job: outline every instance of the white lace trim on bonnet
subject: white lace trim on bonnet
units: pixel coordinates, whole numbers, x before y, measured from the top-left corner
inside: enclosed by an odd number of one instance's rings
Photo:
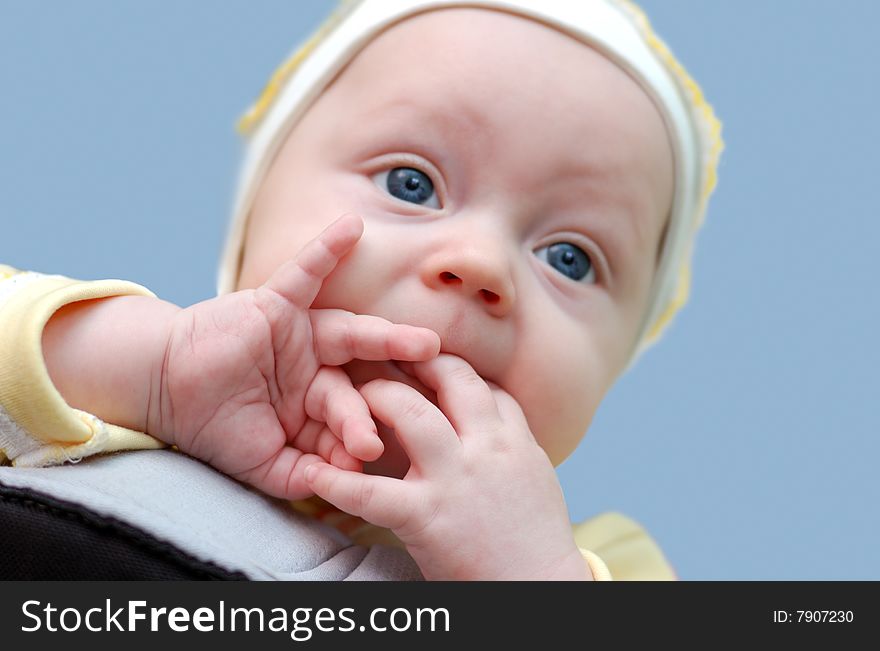
[[[628,72],[654,101],[663,116],[673,144],[675,164],[675,188],[672,211],[648,307],[629,366],[658,338],[689,296],[690,266],[694,237],[703,220],[709,198],[716,183],[716,170],[722,147],[721,126],[699,88],[661,40],[654,33],[642,11],[628,0],[489,0],[462,2],[454,0],[344,0],[339,7],[308,41],[297,49],[274,74],[255,104],[240,122],[239,129],[249,137],[218,281],[218,294],[233,292],[239,273],[246,221],[262,179],[289,131],[332,79],[362,48],[386,28],[405,18],[430,10],[454,7],[477,7],[511,12],[549,25],[585,42]]]

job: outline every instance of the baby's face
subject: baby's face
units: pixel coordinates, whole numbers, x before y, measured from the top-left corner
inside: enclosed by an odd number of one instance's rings
[[[534,434],[555,465],[565,459],[580,441],[605,393],[628,360],[646,304],[673,190],[673,156],[660,114],[646,94],[627,74],[588,46],[534,21],[500,12],[476,9],[448,9],[423,14],[401,22],[370,42],[312,106],[287,139],[261,187],[249,223],[238,289],[256,287],[342,213],[355,212],[366,221],[363,238],[326,282],[313,307],[334,307],[434,329],[441,337],[441,350],[465,358],[483,378],[500,386],[519,402]],[[355,383],[379,377],[403,380],[434,399],[429,391],[388,362],[353,362],[345,367]],[[381,429],[387,452],[369,471],[403,476],[408,462],[391,434]]]

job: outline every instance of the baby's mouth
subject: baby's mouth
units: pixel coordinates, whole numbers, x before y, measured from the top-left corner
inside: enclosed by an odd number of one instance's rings
[[[400,382],[415,389],[436,406],[437,402],[436,393],[419,381],[416,377],[405,372],[395,360],[383,361],[374,361],[354,360],[342,366],[349,376],[353,385],[358,386],[379,378]]]
[[[438,405],[436,393],[424,385],[415,377],[403,371],[395,361],[372,361],[354,360],[342,366],[356,387],[378,378],[399,382],[412,387],[434,404]],[[376,423],[378,432],[385,446],[384,452],[376,461],[364,463],[364,473],[380,475],[396,478],[403,478],[407,473],[410,464],[407,456],[392,430],[378,419]]]

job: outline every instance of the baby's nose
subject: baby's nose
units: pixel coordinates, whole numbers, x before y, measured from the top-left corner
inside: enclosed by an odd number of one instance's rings
[[[424,282],[433,289],[458,291],[465,297],[474,299],[491,314],[498,317],[506,315],[512,309],[515,299],[515,291],[511,275],[509,262],[500,252],[465,248],[438,252],[429,259],[424,270]]]

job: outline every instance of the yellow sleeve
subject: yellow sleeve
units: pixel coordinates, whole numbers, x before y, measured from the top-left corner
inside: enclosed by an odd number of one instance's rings
[[[126,449],[143,449],[164,447],[163,443],[144,433],[105,423],[93,415],[69,406],[52,383],[44,362],[42,350],[42,332],[46,323],[58,308],[73,302],[119,295],[155,295],[138,284],[119,280],[79,281],[61,276],[19,271],[6,265],[0,265],[0,463],[10,462],[19,466],[36,466],[55,465],[68,461],[76,461],[93,454]]]
[[[588,549],[602,561],[614,580],[677,580],[676,574],[657,544],[637,522],[617,512],[606,512],[573,526],[576,542],[583,553]]]

